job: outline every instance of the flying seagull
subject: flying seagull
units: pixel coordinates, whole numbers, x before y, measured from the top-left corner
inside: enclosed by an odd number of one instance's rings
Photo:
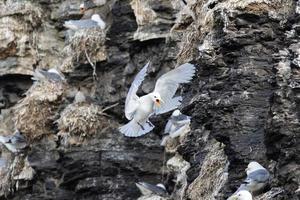
[[[149,65],[149,61],[136,76],[132,83],[126,98],[125,107],[125,116],[130,122],[123,126],[119,128],[120,132],[126,136],[131,137],[137,137],[145,134],[151,131],[155,126],[149,121],[149,117],[153,114],[159,114],[167,112],[177,108],[181,104],[182,98],[181,96],[174,97],[177,89],[181,83],[187,83],[191,81],[195,73],[195,66],[189,63],[186,63],[166,73],[159,78],[156,83],[154,91],[148,94],[141,97],[137,97],[136,93],[138,89],[145,77],[147,73],[147,69]]]
[[[100,27],[101,29],[105,29],[106,25],[104,21],[101,18],[99,14],[93,14],[90,19],[74,20],[70,20],[65,22],[64,25],[67,28],[73,30],[86,29]]]
[[[15,135],[7,136],[0,136],[0,142],[10,151],[16,154],[21,152],[24,151],[27,146],[27,144],[26,140],[22,134],[17,130],[14,134]]]
[[[230,200],[252,200],[252,195],[249,191],[245,190],[242,190],[240,191],[229,198],[227,199]]]
[[[52,68],[48,70],[47,71],[43,69],[35,69],[34,73],[33,74],[32,80],[41,81],[47,81],[60,82],[65,81],[65,78],[63,74],[56,69],[54,68]]]
[[[141,193],[145,196],[156,195],[163,197],[169,196],[164,185],[160,183],[160,184],[155,185],[144,182],[140,182],[136,183],[136,185],[139,189]]]

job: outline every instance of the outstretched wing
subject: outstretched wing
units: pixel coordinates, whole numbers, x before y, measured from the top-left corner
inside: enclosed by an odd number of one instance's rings
[[[154,91],[155,93],[159,93],[164,103],[161,107],[156,113],[162,113],[167,112],[178,107],[182,98],[181,97],[177,97],[173,98],[180,83],[186,83],[190,82],[193,77],[195,73],[195,66],[189,63],[186,63],[174,69],[161,76],[157,81],[155,87]]]
[[[137,91],[144,79],[147,74],[147,69],[150,63],[149,61],[136,76],[133,82],[132,83],[126,98],[125,105],[125,115],[128,120],[131,120],[133,117],[133,113],[134,115],[135,111],[139,105],[139,101],[138,103],[139,98],[136,94]]]

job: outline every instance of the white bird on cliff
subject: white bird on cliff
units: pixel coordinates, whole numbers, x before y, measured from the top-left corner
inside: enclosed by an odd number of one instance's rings
[[[250,192],[255,193],[259,192],[265,188],[269,181],[270,175],[267,169],[266,169],[261,165],[257,162],[253,161],[249,163],[246,169],[247,177],[244,182],[245,188],[250,191]]]
[[[181,83],[187,83],[191,81],[195,73],[195,66],[189,63],[186,63],[166,73],[159,78],[156,83],[154,91],[148,94],[141,97],[137,97],[136,93],[138,89],[145,77],[147,73],[147,69],[149,65],[149,61],[136,76],[132,83],[126,98],[125,107],[125,115],[127,119],[131,121],[125,125],[119,128],[120,132],[126,136],[131,137],[137,137],[145,134],[151,131],[155,126],[149,121],[149,117],[153,114],[159,114],[167,112],[177,108],[181,104],[182,98],[181,96],[173,97],[176,93],[177,89]]]
[[[234,194],[235,196],[238,192],[246,190],[250,192],[254,195],[259,195],[264,189],[267,185],[269,181],[270,177],[270,175],[267,169],[266,169],[256,161],[251,161],[253,162],[250,162],[245,170],[247,175],[246,179],[243,182]]]
[[[54,68],[52,68],[48,70],[47,71],[43,69],[35,69],[34,73],[33,74],[32,80],[39,81],[45,81],[60,82],[65,81],[65,78],[63,74],[56,69]]]
[[[167,192],[165,187],[164,185],[160,183],[156,185],[151,184],[144,182],[137,182],[136,185],[142,194],[143,195],[145,196],[156,195],[163,197],[164,197],[168,196],[168,192]]]
[[[238,192],[229,198],[227,199],[230,200],[250,200],[254,199],[252,197],[252,195],[249,191],[245,190],[242,190]]]
[[[101,18],[99,14],[93,14],[90,19],[74,20],[70,20],[65,22],[64,25],[67,28],[73,30],[86,29],[100,27],[101,29],[105,29],[106,25],[106,24]]]
[[[16,154],[21,152],[24,151],[27,146],[27,143],[25,137],[17,130],[13,135],[9,136],[0,136],[0,142],[10,151]]]
[[[183,114],[177,109],[172,114],[165,127],[164,133],[167,134],[167,135],[162,139],[161,146],[165,146],[166,142],[167,139],[171,137],[171,138],[175,138],[184,134],[189,131],[189,126],[191,121],[191,117]]]

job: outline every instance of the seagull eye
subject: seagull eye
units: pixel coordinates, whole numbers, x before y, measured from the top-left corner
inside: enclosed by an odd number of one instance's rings
[[[157,98],[155,95],[154,98]]]

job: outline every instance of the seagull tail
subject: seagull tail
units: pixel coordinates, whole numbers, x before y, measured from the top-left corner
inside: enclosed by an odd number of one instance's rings
[[[160,114],[165,113],[178,108],[181,104],[182,98],[181,96],[177,96],[166,102],[162,106],[156,113],[156,114]]]
[[[125,125],[119,128],[119,131],[123,134],[128,137],[138,137],[143,135],[151,131],[154,127],[155,126],[151,126],[147,123],[143,124],[143,126],[142,126],[135,121],[136,120],[132,120]]]

